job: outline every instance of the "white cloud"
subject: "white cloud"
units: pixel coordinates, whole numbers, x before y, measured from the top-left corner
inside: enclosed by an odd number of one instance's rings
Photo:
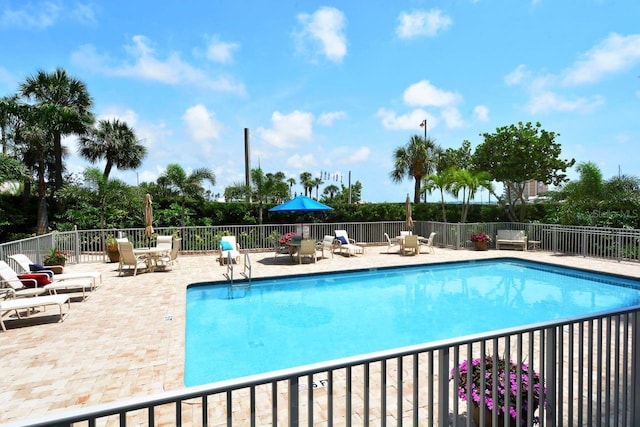
[[[234,92],[241,94],[245,92],[244,86],[225,77],[211,78],[208,73],[189,64],[181,59],[179,54],[174,52],[169,54],[164,60],[158,58],[150,40],[141,35],[137,35],[132,38],[133,43],[124,48],[134,60],[128,63],[116,64],[106,55],[98,53],[93,45],[84,45],[72,53],[71,59],[73,64],[90,69],[96,72],[110,76],[129,77],[151,80],[173,85],[188,84],[203,87],[212,90]]]
[[[217,37],[213,37],[210,41],[206,49],[206,56],[209,60],[220,63],[229,63],[233,62],[233,53],[239,48],[239,44],[235,43],[226,42],[220,41]]]
[[[442,107],[455,105],[462,101],[462,97],[457,93],[441,90],[432,85],[428,80],[423,80],[410,86],[404,91],[403,99],[406,104],[412,106],[418,106],[422,107],[427,106]]]
[[[303,51],[307,51],[307,45],[312,45],[320,49],[321,54],[331,61],[336,62],[341,62],[347,52],[347,44],[344,32],[346,25],[346,19],[343,12],[335,8],[327,7],[323,7],[311,14],[300,14],[297,16],[298,22],[302,25],[302,29],[294,33],[298,48]]]
[[[219,139],[221,130],[223,126],[215,117],[215,113],[208,111],[204,105],[199,104],[187,109],[182,118],[187,128],[190,137],[196,141],[201,142]]]
[[[326,158],[327,160],[326,164],[329,166],[338,164],[339,165],[350,165],[358,163],[366,162],[370,159],[371,151],[369,147],[362,146],[354,150],[354,148],[345,146],[334,149],[330,153]]]
[[[97,23],[94,9],[92,4],[88,4],[76,3],[74,9],[70,11],[70,16],[74,18],[74,20],[83,24],[93,25]]]
[[[474,108],[473,112],[475,120],[482,122],[487,122],[489,119],[489,108],[483,105],[479,105],[475,107]]]
[[[510,73],[505,76],[504,79],[505,83],[509,86],[517,85],[523,82],[524,78],[529,74],[527,69],[525,65],[519,64],[517,68]]]
[[[625,36],[614,33],[582,55],[576,63],[563,73],[563,84],[568,85],[577,85],[596,82],[610,74],[631,68],[640,62],[640,34],[636,34]]]
[[[273,113],[271,118],[272,128],[270,129],[259,127],[256,132],[259,137],[269,144],[279,148],[289,148],[296,147],[302,142],[311,140],[312,136],[312,128],[313,116],[312,114],[296,110],[286,115],[277,111]]]
[[[396,30],[396,35],[402,39],[410,39],[422,36],[427,36],[432,37],[436,35],[440,32],[446,30],[451,26],[452,22],[451,18],[437,9],[433,9],[428,12],[422,11],[415,11],[410,13],[406,12],[402,12],[398,18],[400,22]]]
[[[34,4],[32,3],[22,4],[24,7],[20,9],[13,9],[9,7],[5,8],[0,16],[0,28],[7,28],[45,29],[53,25],[59,19],[62,8],[58,2],[48,1],[44,1]]]
[[[441,114],[443,119],[445,123],[448,128],[458,128],[463,127],[465,123],[458,109],[454,107],[447,107],[443,109]]]
[[[381,108],[377,111],[376,116],[381,119],[384,128],[390,130],[415,130],[416,132],[421,131],[420,124],[426,117],[428,129],[431,129],[435,127],[439,124],[439,119],[421,109],[414,110],[408,114],[398,116],[394,111]]]
[[[532,114],[546,113],[555,111],[560,112],[570,112],[574,111],[583,112],[589,112],[593,110],[604,103],[604,99],[599,96],[595,96],[591,99],[587,99],[582,97],[576,98],[572,100],[568,99],[550,91],[535,94],[531,99],[526,108]]]
[[[315,158],[312,154],[303,155],[295,154],[287,159],[286,164],[291,167],[300,168],[303,170],[311,168],[317,166]]]
[[[346,112],[342,111],[337,111],[335,112],[324,113],[319,116],[317,121],[319,125],[325,126],[329,126],[333,125],[334,121],[346,118],[347,116]]]

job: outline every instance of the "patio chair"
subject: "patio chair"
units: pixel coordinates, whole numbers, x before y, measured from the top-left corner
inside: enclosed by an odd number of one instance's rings
[[[168,254],[172,249],[173,240],[173,236],[157,236],[157,238],[156,249],[161,250],[165,250]]]
[[[298,258],[299,264],[302,264],[302,256],[311,256],[314,262],[317,262],[317,252],[316,243],[314,240],[306,239],[302,240],[298,251]]]
[[[67,315],[70,309],[70,299],[68,295],[55,295],[35,296],[28,298],[15,298],[15,293],[12,292],[8,299],[0,300],[0,325],[2,330],[6,332],[6,327],[2,318],[6,315],[14,311],[18,319],[21,319],[20,310],[26,310],[28,316],[37,307],[44,307],[48,305],[58,305],[60,310],[60,322],[64,321],[66,314],[63,314],[63,305],[67,303]]]
[[[138,270],[148,270],[147,259],[148,258],[140,256],[136,256],[133,250],[133,244],[128,241],[124,242],[118,242],[118,249],[120,253],[120,258],[118,270],[119,270],[119,277],[124,273],[124,267],[129,267],[128,270],[133,269],[133,277],[137,274]]]
[[[11,259],[17,264],[24,273],[48,273],[53,282],[72,279],[83,279],[90,278],[92,281],[92,291],[99,285],[97,284],[102,284],[102,273],[95,271],[78,272],[70,273],[54,274],[52,270],[47,269],[47,266],[42,266],[32,262],[30,258],[23,254],[15,254],[8,257]]]
[[[384,236],[388,244],[388,247],[386,253],[390,253],[391,248],[395,246],[399,247],[398,248],[396,251],[397,253],[400,249],[400,246],[396,238],[390,238],[390,236],[385,231]]]
[[[431,232],[428,238],[428,239],[425,240],[421,242],[421,246],[423,246],[427,248],[431,253],[435,253],[434,241],[435,235],[436,237],[436,232]]]
[[[357,245],[355,240],[348,237],[346,230],[335,230],[336,241],[337,240],[339,244],[337,247],[341,253],[346,253],[349,257],[352,253],[355,254],[364,254],[364,247]]]
[[[178,264],[177,258],[180,250],[181,244],[181,238],[172,239],[172,244],[170,252],[164,254],[159,256],[156,261],[156,266],[165,269],[175,264]]]
[[[404,243],[402,247],[401,255],[406,255],[408,252],[418,256],[419,252],[420,244],[417,235],[409,235],[404,237]]]
[[[322,252],[322,258],[324,258],[324,252],[326,249],[330,253],[332,258],[333,258],[336,245],[335,240],[336,240],[335,236],[329,235],[325,235],[323,239],[320,243],[320,248]]]
[[[224,265],[225,261],[229,259],[229,255],[232,261],[235,261],[237,265],[240,260],[240,254],[239,250],[240,248],[236,241],[235,236],[222,236],[219,243],[220,247],[219,258],[220,265]]]

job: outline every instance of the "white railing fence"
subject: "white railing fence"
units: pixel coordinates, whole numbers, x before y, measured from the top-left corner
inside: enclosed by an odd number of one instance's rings
[[[543,386],[538,406],[532,399],[527,402],[528,408],[539,406],[536,411],[526,411],[522,395],[526,389],[531,396],[532,388],[523,388],[521,380],[517,391],[505,397],[520,402],[514,408],[517,418],[503,421],[496,411],[479,411],[480,425],[519,425],[532,426],[539,417],[539,426],[640,426],[640,370],[637,363],[640,334],[640,305],[630,309],[500,331],[487,335],[448,340],[226,381],[55,414],[44,418],[13,422],[8,426],[81,425],[140,425],[313,426],[318,425],[335,426],[474,426],[467,402],[458,398],[460,383],[451,377],[452,369],[467,361],[488,356],[494,361],[499,357],[527,364],[537,373]],[[480,382],[480,400],[499,399],[497,387],[485,390],[485,382]],[[497,375],[496,369],[482,361],[480,377],[488,373]],[[526,375],[526,368],[520,364],[516,375]]]
[[[70,263],[107,261],[104,242],[107,237],[127,237],[137,246],[155,246],[157,235],[177,234],[182,238],[181,253],[186,254],[205,253],[217,250],[221,235],[235,235],[243,251],[259,251],[272,250],[276,247],[277,239],[281,235],[298,229],[301,224],[267,224],[261,225],[201,226],[197,227],[157,227],[155,237],[145,238],[143,229],[83,230],[53,233],[22,240],[0,244],[0,259],[6,259],[10,255],[23,252],[36,262],[41,263],[46,254],[54,247],[66,253]],[[469,237],[476,232],[484,232],[493,238],[500,229],[524,230],[529,241],[538,241],[540,250],[565,254],[615,260],[640,261],[640,230],[597,227],[563,226],[548,224],[498,222],[494,223],[447,223],[428,221],[414,221],[413,233],[425,236],[436,231],[434,246],[455,249],[472,248]],[[384,222],[342,223],[306,223],[311,238],[321,241],[325,235],[333,235],[336,229],[345,229],[349,236],[364,245],[385,245],[384,232],[394,237],[407,228],[404,221],[388,221]]]

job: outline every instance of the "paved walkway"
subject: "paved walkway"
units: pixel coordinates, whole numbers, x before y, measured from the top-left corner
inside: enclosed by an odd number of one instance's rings
[[[0,334],[0,422],[41,416],[52,412],[104,403],[135,396],[141,396],[183,388],[185,299],[185,288],[192,283],[224,280],[226,268],[219,265],[214,255],[185,256],[178,257],[179,266],[171,271],[148,273],[118,277],[115,264],[87,264],[67,266],[66,272],[97,270],[103,273],[103,284],[84,302],[80,302],[75,293],[70,313],[63,323],[56,322],[55,310],[51,308],[26,320],[6,319],[7,332]],[[640,277],[640,264],[598,260],[540,252],[525,252],[506,250],[481,252],[462,250],[436,249],[436,253],[405,257],[384,253],[386,247],[367,247],[365,255],[350,257],[338,256],[325,258],[311,264],[306,258],[301,266],[284,255],[274,257],[273,252],[250,254],[253,267],[253,277],[277,276],[378,267],[501,257],[516,257],[581,268]]]

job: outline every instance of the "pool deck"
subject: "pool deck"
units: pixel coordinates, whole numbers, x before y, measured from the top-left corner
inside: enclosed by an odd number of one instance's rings
[[[53,412],[111,402],[131,397],[149,395],[183,388],[185,309],[186,287],[193,283],[225,280],[226,267],[219,265],[214,255],[181,255],[174,270],[118,277],[117,264],[100,263],[67,266],[64,272],[101,271],[104,283],[82,303],[75,292],[70,312],[63,323],[57,322],[57,310],[51,307],[27,319],[17,320],[5,315],[6,332],[0,332],[0,422],[4,422],[42,416]],[[508,257],[531,260],[640,278],[640,263],[608,261],[542,252],[524,252],[513,250],[491,250],[484,252],[436,248],[436,254],[423,253],[418,256],[402,256],[384,253],[387,246],[366,247],[366,254],[349,257],[338,255],[311,262],[306,258],[301,266],[284,254],[274,258],[274,252],[250,253],[254,278],[378,267],[437,263],[441,262]],[[236,266],[236,278],[243,268]]]

